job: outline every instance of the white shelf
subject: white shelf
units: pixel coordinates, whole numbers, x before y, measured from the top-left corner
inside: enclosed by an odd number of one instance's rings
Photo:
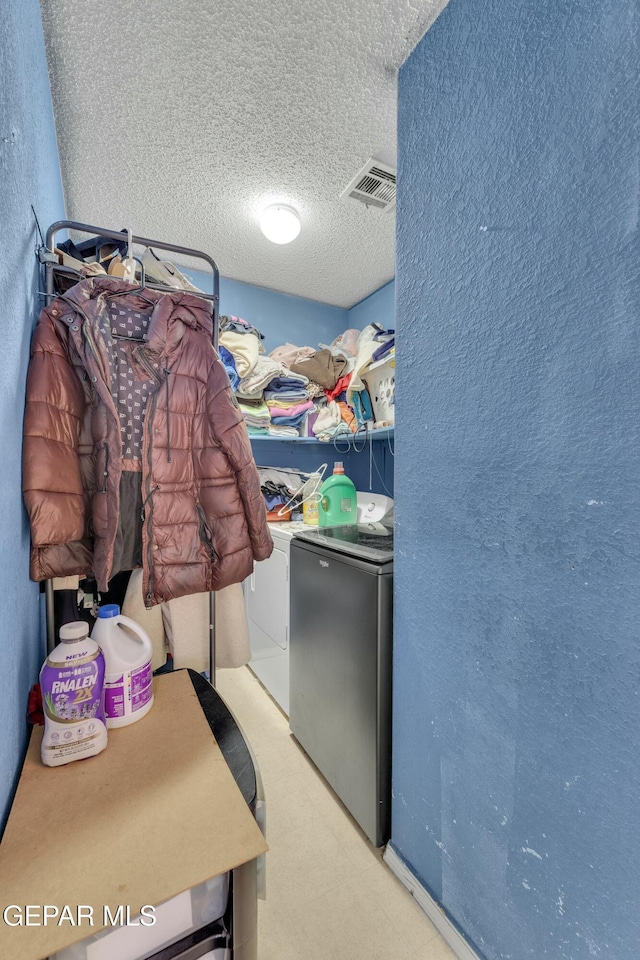
[[[315,437],[291,437],[264,435],[250,435],[250,441],[262,442],[265,441],[269,442],[290,443],[298,444],[302,443],[311,444],[332,444],[334,439],[341,443],[350,443],[354,442],[359,443],[370,437],[374,440],[384,440],[393,437],[394,433],[394,427],[389,427],[371,431],[367,433],[363,430],[356,434],[350,433],[339,434],[338,436],[327,441],[322,441]]]

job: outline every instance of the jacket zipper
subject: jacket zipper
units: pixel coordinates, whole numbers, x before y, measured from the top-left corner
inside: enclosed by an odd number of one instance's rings
[[[206,520],[203,508],[198,500],[196,503],[196,508],[199,519],[199,535],[201,540],[206,546],[209,551],[212,563],[218,561],[218,556],[213,544],[213,540],[211,532]]]
[[[148,585],[145,597],[145,607],[150,608],[152,604],[154,577],[152,532],[153,526],[153,494],[159,489],[160,485],[151,486],[152,460],[152,447],[153,423],[157,406],[158,389],[151,396],[145,420],[145,431],[147,435],[147,461],[146,494],[141,511],[141,516],[143,523],[147,523],[147,555]],[[147,370],[154,381],[160,385],[160,378],[157,370],[149,361],[142,349],[137,349],[136,354],[137,358]]]
[[[170,371],[168,367],[162,368],[166,376],[165,382],[166,386],[166,409],[167,431],[167,459],[169,463],[172,462],[171,451],[170,428],[169,390],[169,375]]]
[[[144,522],[146,514],[146,506],[149,501],[154,493],[161,487],[158,483],[156,486],[152,488],[147,496],[144,501],[142,505],[140,513],[141,519]]]
[[[102,493],[105,494],[107,493],[107,482],[109,471],[109,452],[108,443],[105,441],[103,445],[105,450],[105,465],[103,473],[103,484]]]
[[[170,432],[169,390],[169,378],[170,369],[166,366],[161,369],[166,376],[165,380],[166,390],[166,408],[167,430],[167,461],[172,463]],[[161,383],[157,369],[155,369],[149,361],[141,348],[137,353],[138,358],[145,367],[156,382]]]
[[[157,391],[151,396],[151,409],[146,419],[147,437],[147,459],[146,496],[142,506],[143,522],[147,522],[147,551],[148,585],[145,601],[145,607],[150,608],[153,596],[153,584],[154,580],[153,559],[152,529],[153,525],[153,502],[152,497],[159,486],[151,487],[152,454],[152,438],[153,421],[157,404]],[[148,510],[145,508],[148,503]]]

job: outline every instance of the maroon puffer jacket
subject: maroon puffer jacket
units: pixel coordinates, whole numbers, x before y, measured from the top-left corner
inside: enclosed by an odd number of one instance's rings
[[[227,375],[211,344],[212,320],[207,302],[189,293],[146,291],[142,298],[125,281],[100,277],[83,280],[42,311],[34,334],[28,376],[24,439],[23,490],[32,532],[31,577],[36,581],[58,576],[93,574],[103,592],[113,574],[132,565],[143,566],[143,589],[147,606],[189,594],[219,589],[247,577],[255,560],[267,559],[273,549],[258,477],[246,428],[230,387]],[[141,415],[139,457],[123,457],[123,429],[114,386],[118,362],[146,396]],[[144,343],[115,341],[111,333],[118,314],[138,317],[146,331]],[[137,529],[139,562],[124,564]]]

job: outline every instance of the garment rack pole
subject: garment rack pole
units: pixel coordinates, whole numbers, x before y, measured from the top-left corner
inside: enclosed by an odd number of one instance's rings
[[[214,348],[217,352],[218,344],[219,312],[219,271],[216,262],[204,252],[135,235],[131,236],[131,243],[163,250],[185,257],[205,261],[212,272],[213,294],[201,293],[193,294],[212,301],[213,330],[212,339]],[[126,231],[117,231],[68,220],[54,222],[48,229],[46,235],[46,252],[53,256],[55,248],[55,237],[61,231],[73,231],[120,241],[126,236]],[[56,643],[53,581],[49,578],[45,583],[45,600],[47,647],[48,652],[52,650]],[[215,593],[209,592],[209,643],[210,683],[215,687],[216,680],[215,635]],[[53,272],[58,263],[51,257],[42,258],[45,264],[45,291],[48,303],[55,297]],[[162,285],[148,284],[155,289],[162,291]],[[165,287],[167,291],[178,288]]]

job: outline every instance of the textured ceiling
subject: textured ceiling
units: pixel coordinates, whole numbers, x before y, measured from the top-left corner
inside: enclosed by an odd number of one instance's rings
[[[222,276],[344,307],[352,306],[394,276],[394,212],[378,212],[339,195],[370,156],[396,166],[396,85],[398,68],[443,7],[447,0],[302,0],[111,0],[107,3],[87,3],[80,0],[41,0],[62,174],[68,218],[115,229],[129,227],[137,234],[204,251],[216,260]],[[269,200],[292,204],[301,214],[302,234],[288,246],[276,246],[261,235],[256,217]]]

